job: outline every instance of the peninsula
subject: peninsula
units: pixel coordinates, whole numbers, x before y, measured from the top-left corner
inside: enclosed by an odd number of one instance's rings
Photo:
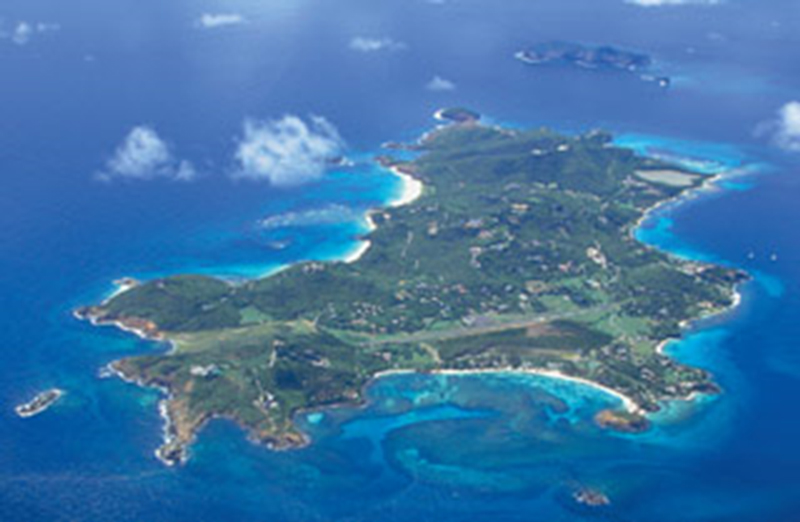
[[[624,408],[599,414],[599,424],[628,432],[646,428],[645,412],[657,411],[661,402],[718,390],[708,373],[673,361],[657,348],[668,339],[681,337],[683,324],[726,309],[735,303],[735,287],[746,275],[724,267],[678,259],[636,241],[633,232],[650,208],[702,186],[704,177],[614,146],[609,135],[600,131],[569,137],[545,129],[523,130],[484,126],[475,119],[458,117],[408,147],[419,153],[413,161],[380,157],[382,165],[425,185],[421,195],[407,204],[372,210],[369,247],[351,262],[302,262],[264,279],[235,284],[203,275],[179,275],[128,286],[101,304],[78,309],[75,315],[99,325],[115,325],[153,340],[169,342],[171,350],[117,360],[111,366],[123,379],[165,390],[162,412],[168,420],[166,442],[157,454],[169,464],[182,462],[198,431],[212,418],[230,418],[245,428],[253,439],[279,449],[299,447],[309,442],[293,421],[297,412],[365,401],[364,386],[382,373],[403,371],[460,373],[502,371],[530,372],[585,382],[618,395]]]

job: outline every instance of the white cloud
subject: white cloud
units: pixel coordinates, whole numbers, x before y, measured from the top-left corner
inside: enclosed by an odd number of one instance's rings
[[[388,51],[397,51],[406,49],[407,45],[403,42],[399,42],[387,37],[381,38],[373,38],[358,36],[351,39],[349,46],[351,50],[367,53],[387,50]]]
[[[36,31],[39,33],[45,33],[50,32],[59,31],[61,28],[60,24],[39,22],[36,25]]]
[[[790,152],[800,152],[800,101],[793,101],[786,104],[779,109],[777,118],[758,127],[756,131],[758,135],[769,135],[774,143],[779,147]]]
[[[29,43],[35,35],[58,31],[60,29],[60,25],[52,23],[36,22],[19,21],[9,35],[8,34],[4,35],[17,45],[23,46]]]
[[[15,28],[12,34],[11,38],[14,43],[18,45],[23,45],[27,44],[30,40],[34,32],[33,26],[27,22],[19,22]]]
[[[206,29],[210,29],[234,25],[239,25],[245,23],[245,19],[242,15],[235,13],[205,13],[198,19],[197,24],[200,27]]]
[[[625,0],[626,3],[646,7],[676,6],[679,5],[717,5],[723,3],[724,0]]]
[[[244,124],[244,134],[239,142],[235,157],[238,166],[232,177],[256,180],[265,180],[276,186],[290,186],[300,184],[320,178],[324,173],[331,160],[341,155],[344,143],[335,127],[324,118],[312,116],[308,124],[297,116],[287,115],[281,119],[268,121],[247,120]]]
[[[188,181],[196,177],[196,171],[190,162],[176,159],[173,155],[169,145],[161,139],[155,130],[148,126],[138,126],[133,128],[117,148],[113,156],[108,160],[105,170],[97,175],[98,179],[109,181],[116,179],[138,179],[145,180],[159,177],[183,181]]]
[[[452,91],[456,89],[455,83],[451,81],[441,77],[437,75],[431,81],[426,84],[426,89],[436,92],[441,92]]]

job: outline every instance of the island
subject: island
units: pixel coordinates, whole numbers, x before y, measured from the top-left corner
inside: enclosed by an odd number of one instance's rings
[[[18,416],[23,418],[27,418],[35,416],[44,412],[59,400],[64,395],[64,391],[56,388],[52,388],[39,393],[31,400],[16,407],[15,411]]]
[[[583,488],[573,492],[573,500],[579,504],[591,507],[598,507],[609,506],[611,503],[607,495],[597,490],[589,488]]]
[[[663,402],[719,391],[708,372],[676,362],[660,349],[666,341],[680,337],[688,323],[723,311],[736,304],[736,287],[747,275],[731,268],[680,259],[639,242],[633,233],[651,209],[702,187],[709,178],[614,145],[610,134],[598,131],[568,137],[547,129],[522,130],[484,125],[471,119],[436,128],[408,148],[417,152],[413,160],[381,156],[380,163],[423,189],[418,197],[369,212],[370,229],[356,255],[339,262],[301,262],[266,278],[235,283],[203,275],[177,275],[130,285],[102,303],[76,310],[76,316],[99,325],[113,325],[170,347],[112,362],[111,370],[128,381],[163,390],[161,410],[167,422],[166,441],[157,454],[168,464],[184,462],[199,430],[213,418],[230,419],[242,426],[252,439],[276,449],[298,448],[310,442],[295,421],[297,415],[334,406],[363,404],[369,382],[395,372],[467,373],[486,372],[526,372],[593,385],[619,398],[619,410],[598,414],[599,425],[626,431],[647,429],[646,413],[657,411]]]
[[[615,70],[638,74],[641,80],[655,83],[661,87],[665,88],[671,85],[670,77],[651,74],[646,72],[652,65],[653,61],[649,55],[641,53],[624,50],[609,46],[590,46],[572,42],[545,42],[524,50],[519,51],[514,55],[517,59],[529,65],[541,65],[558,64],[598,70]]]
[[[448,122],[461,123],[459,124],[475,123],[479,121],[481,117],[479,113],[463,107],[457,107],[453,108],[447,108],[441,109],[435,113],[434,117],[439,121]]]

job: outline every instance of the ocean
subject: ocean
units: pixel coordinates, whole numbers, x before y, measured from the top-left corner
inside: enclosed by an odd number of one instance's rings
[[[52,0],[6,0],[0,14],[0,289],[0,522],[346,521],[457,521],[792,522],[800,519],[800,425],[792,399],[800,395],[800,205],[800,156],[780,150],[760,129],[800,92],[800,69],[791,52],[800,44],[800,5],[788,0],[731,0],[713,5],[637,6],[618,0],[445,0],[270,0],[84,1],[80,6]],[[670,355],[713,372],[724,391],[722,395],[666,405],[650,433],[634,436],[601,432],[590,419],[617,400],[596,390],[543,377],[511,375],[433,376],[395,375],[373,383],[367,408],[329,410],[297,419],[315,442],[304,450],[276,453],[249,442],[238,427],[220,420],[203,430],[186,467],[166,468],[153,456],[162,436],[156,393],[98,375],[102,367],[117,358],[160,350],[164,347],[74,320],[70,310],[108,295],[116,278],[203,272],[229,278],[258,277],[298,260],[343,258],[356,247],[366,210],[396,197],[401,183],[369,162],[386,140],[412,140],[432,127],[436,108],[469,106],[494,123],[526,127],[551,126],[568,133],[603,127],[616,133],[620,144],[713,170],[738,171],[701,197],[655,212],[638,232],[638,239],[681,256],[725,263],[753,274],[735,311],[692,326],[685,339],[668,346]],[[336,126],[358,166],[332,170],[320,180],[287,188],[232,178],[235,145],[246,118],[275,119],[287,115],[321,115]],[[672,89],[662,90],[628,75],[563,68],[530,68],[512,58],[520,47],[552,39],[616,45],[653,53],[657,69],[676,78]],[[192,183],[162,179],[98,181],[97,176],[131,127],[149,125],[199,172]],[[40,416],[22,421],[12,408],[52,385],[68,391],[64,399]],[[569,496],[582,485],[607,491],[613,505],[599,510],[579,509]],[[204,29],[197,22],[204,13],[238,13],[241,24]],[[374,52],[358,52],[349,45],[356,36],[394,43]],[[11,37],[20,20],[32,23],[33,34],[21,45]],[[451,82],[449,91],[425,88],[435,76]]]

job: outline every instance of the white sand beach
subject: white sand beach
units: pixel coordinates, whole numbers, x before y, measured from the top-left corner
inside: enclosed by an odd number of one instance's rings
[[[394,208],[409,204],[415,201],[422,195],[424,188],[423,183],[410,175],[401,171],[397,168],[390,168],[391,172],[402,180],[402,188],[399,196],[387,203],[390,208]],[[371,245],[370,240],[361,240],[355,248],[341,260],[345,263],[353,263],[359,260],[367,251]],[[373,232],[377,227],[371,216],[376,210],[369,210],[364,217],[367,227],[367,232]]]
[[[493,374],[522,374],[533,375],[571,382],[592,388],[619,399],[627,412],[637,414],[644,413],[634,400],[618,391],[587,379],[567,375],[557,371],[538,368],[512,368],[465,369],[450,369],[432,370],[428,372],[402,369],[385,370],[374,375],[373,380],[394,375],[404,375],[416,373],[424,374],[461,376],[470,375]]]
[[[399,197],[389,203],[389,207],[397,207],[409,204],[415,201],[422,195],[424,187],[423,183],[417,179],[395,167],[389,169],[402,180],[403,184],[402,190]]]
[[[367,240],[363,240],[358,243],[354,250],[351,251],[342,261],[345,263],[353,263],[359,260],[366,252],[371,246],[371,242]]]
[[[554,370],[549,370],[537,368],[526,368],[522,369],[512,368],[502,368],[498,369],[456,370],[435,370],[430,373],[434,374],[453,375],[486,374],[492,373],[501,374],[505,373],[534,375],[567,381],[579,384],[593,388],[618,399],[621,401],[626,411],[630,413],[642,413],[641,408],[629,397],[613,389],[590,380],[578,377],[570,376]]]

